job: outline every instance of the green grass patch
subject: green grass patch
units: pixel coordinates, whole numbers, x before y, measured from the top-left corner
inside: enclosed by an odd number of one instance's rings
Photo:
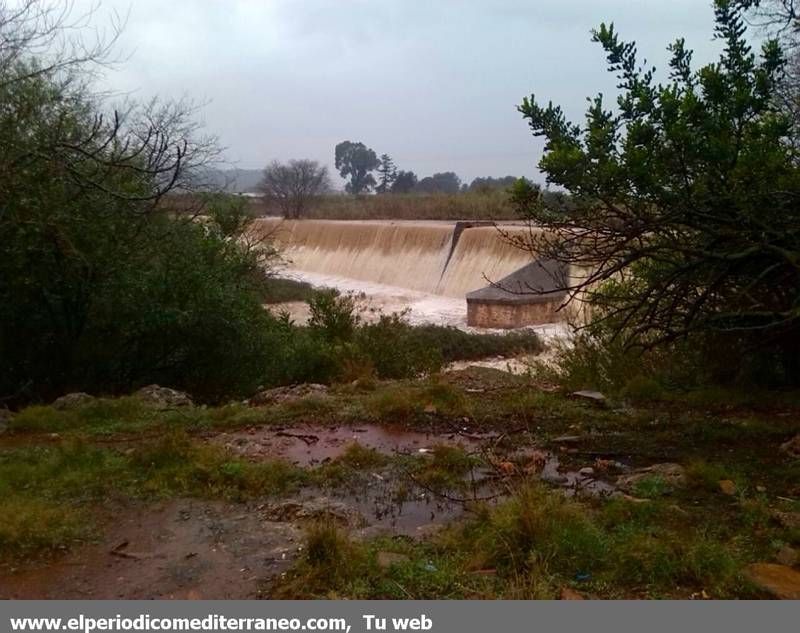
[[[412,465],[409,469],[415,482],[427,488],[435,490],[457,490],[465,488],[469,483],[467,477],[471,470],[478,466],[480,461],[477,457],[468,453],[460,447],[437,444],[432,447],[430,454],[414,458]]]
[[[270,304],[300,301],[306,302],[315,297],[317,290],[309,283],[291,279],[275,277],[266,277],[260,287],[262,302]]]
[[[0,551],[13,555],[52,548],[92,531],[92,507],[110,498],[160,498],[182,496],[233,500],[237,501],[286,494],[306,481],[308,476],[303,470],[281,461],[273,461],[254,463],[231,457],[219,448],[195,442],[183,433],[171,433],[159,439],[129,448],[95,447],[80,441],[54,446],[41,446],[0,451]]]

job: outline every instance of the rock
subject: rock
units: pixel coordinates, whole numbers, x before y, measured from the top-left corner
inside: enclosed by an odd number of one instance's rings
[[[315,499],[302,501],[298,500],[290,500],[282,502],[269,508],[266,513],[267,520],[284,522],[289,521],[316,520],[332,520],[351,527],[363,527],[368,524],[359,512],[344,503],[324,497],[320,497]]]
[[[795,566],[800,558],[797,550],[785,544],[779,551],[776,556],[776,561],[781,564],[790,567]]]
[[[792,600],[800,600],[800,572],[782,564],[762,563],[757,563],[747,566],[745,572],[750,581],[761,589],[779,599]]]
[[[580,476],[587,477],[593,477],[595,473],[594,469],[591,467],[585,467],[583,468],[582,468],[578,471]]]
[[[440,523],[429,523],[416,527],[415,532],[416,536],[423,539],[432,537],[440,533],[445,527],[445,525]]]
[[[187,406],[193,406],[193,402],[190,396],[184,392],[169,388],[153,384],[144,387],[135,392],[133,395],[141,400],[160,408],[173,408]]]
[[[606,397],[601,393],[597,391],[587,390],[581,390],[571,393],[570,395],[572,398],[581,399],[593,402],[597,404],[606,404]]]
[[[798,434],[780,446],[780,450],[785,453],[791,457],[796,458],[800,458],[800,434]]]
[[[51,405],[51,407],[60,410],[65,410],[75,408],[86,404],[94,400],[94,397],[84,392],[72,392],[57,398]]]
[[[309,383],[263,390],[259,392],[249,400],[249,405],[254,407],[270,405],[299,400],[312,396],[325,397],[328,395],[328,387],[321,384]]]
[[[669,487],[680,487],[684,485],[686,481],[685,469],[679,464],[673,463],[660,463],[648,467],[635,470],[633,473],[621,476],[617,479],[617,487],[627,492],[630,492],[641,482],[654,477],[661,478]]]
[[[730,496],[734,496],[737,492],[737,488],[734,482],[730,480],[720,480],[718,483],[720,491],[724,494]]]
[[[765,493],[767,490],[765,486],[761,485],[757,485],[756,487],[756,491],[759,493]]]
[[[429,404],[424,407],[423,412],[426,414],[432,415],[436,415],[438,412],[438,410],[436,406],[432,404]]]
[[[385,551],[379,551],[377,555],[377,564],[382,569],[387,569],[395,565],[398,565],[409,561],[410,560],[408,556],[402,554]]]
[[[800,513],[796,512],[788,512],[776,510],[771,513],[772,518],[783,527],[790,529],[800,529]]]
[[[562,587],[560,594],[560,600],[585,600],[585,598],[578,592],[568,587]]]

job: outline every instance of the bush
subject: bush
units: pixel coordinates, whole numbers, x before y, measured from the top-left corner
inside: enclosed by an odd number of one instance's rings
[[[633,401],[660,400],[678,396],[685,397],[687,392],[714,392],[718,396],[712,400],[731,399],[734,395],[738,401],[747,396],[755,396],[757,389],[772,389],[786,384],[789,380],[789,373],[781,362],[780,356],[768,349],[764,350],[754,349],[746,340],[735,340],[728,336],[723,338],[713,334],[695,334],[686,340],[645,350],[626,348],[620,337],[614,336],[611,327],[592,325],[568,342],[557,344],[555,361],[547,366],[538,367],[543,376],[560,384],[568,390],[595,389]],[[729,390],[744,386],[751,390],[734,394]]]
[[[0,394],[22,400],[49,399],[67,391],[123,393],[145,384],[156,383],[186,390],[201,400],[215,400],[247,394],[257,387],[273,340],[274,320],[263,310],[251,279],[257,264],[254,255],[242,249],[211,222],[208,226],[158,215],[142,218],[124,213],[106,214],[90,206],[49,213],[49,223],[60,237],[55,243],[45,226],[39,230],[12,219],[1,226],[11,257],[0,258],[0,351],[4,360],[0,375]]]
[[[439,371],[443,363],[443,353],[422,335],[420,330],[411,326],[398,314],[381,315],[377,323],[361,326],[355,340],[357,351],[370,362],[379,378],[386,379],[408,378],[421,374],[431,374]]]

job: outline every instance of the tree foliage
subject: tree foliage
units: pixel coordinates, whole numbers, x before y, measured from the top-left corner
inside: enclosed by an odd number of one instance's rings
[[[422,193],[445,193],[454,194],[459,192],[461,187],[461,182],[459,177],[453,172],[445,172],[441,173],[436,173],[432,175],[421,179],[416,185],[415,190]]]
[[[376,189],[377,193],[385,193],[389,192],[397,176],[397,169],[390,155],[383,153],[380,158],[380,164],[377,170],[379,175],[378,182]]]
[[[153,382],[188,389],[201,399],[216,399],[246,392],[257,385],[270,349],[270,323],[261,306],[254,287],[264,253],[257,243],[239,241],[248,223],[242,208],[205,196],[172,196],[168,194],[204,189],[201,178],[218,153],[215,139],[203,136],[194,121],[194,110],[187,102],[131,104],[113,111],[92,88],[93,71],[107,49],[101,44],[86,46],[66,36],[73,31],[69,13],[37,0],[0,6],[0,249],[0,400],[12,404],[55,396],[70,390],[115,393]]]
[[[513,176],[497,177],[478,177],[473,180],[468,187],[468,191],[473,192],[487,193],[498,190],[506,190],[513,186],[516,182],[517,178]]]
[[[407,193],[411,193],[416,187],[418,180],[416,174],[412,171],[406,171],[400,170],[397,174],[395,179],[391,187],[391,192],[400,194]]]
[[[276,203],[283,213],[284,217],[296,219],[302,217],[309,203],[316,197],[328,192],[331,188],[327,168],[312,160],[291,160],[284,164],[276,160],[265,168],[259,188],[264,194],[267,200]]]
[[[343,178],[349,178],[346,188],[346,192],[357,195],[369,192],[376,184],[375,178],[372,174],[380,165],[380,161],[374,151],[360,142],[344,141],[335,146],[335,167]]]
[[[800,183],[792,139],[797,132],[774,98],[786,61],[776,40],[765,41],[757,57],[748,45],[742,5],[730,0],[717,0],[715,35],[725,46],[718,62],[693,70],[692,55],[681,38],[672,45],[669,82],[657,84],[654,70],[638,60],[636,44],[623,42],[612,25],[601,25],[593,36],[606,52],[609,69],[619,77],[617,108],[609,108],[601,94],[591,100],[583,126],[568,121],[560,107],[525,98],[519,109],[535,136],[544,137],[545,149],[540,165],[549,182],[570,191],[575,209],[566,213],[545,203],[539,191],[523,183],[515,189],[514,201],[531,222],[546,229],[515,240],[519,246],[571,266],[575,275],[568,289],[594,304],[598,322],[604,323],[631,345],[649,347],[708,332],[724,333],[731,340],[749,339],[784,351],[788,372],[800,354]]]

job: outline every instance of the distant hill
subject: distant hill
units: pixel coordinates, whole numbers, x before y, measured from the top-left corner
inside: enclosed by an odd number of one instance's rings
[[[206,177],[210,185],[217,187],[223,187],[228,191],[234,193],[241,193],[256,192],[263,173],[262,169],[241,169],[236,168],[224,170],[209,170],[208,174]]]

